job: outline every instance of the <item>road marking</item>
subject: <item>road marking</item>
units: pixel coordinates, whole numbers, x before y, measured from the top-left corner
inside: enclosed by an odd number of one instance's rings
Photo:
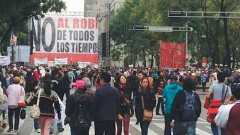
[[[9,126],[7,123],[7,126],[3,132],[2,135],[15,135],[18,133],[16,132],[7,132],[8,128],[9,130]],[[28,116],[27,114],[26,117],[24,120],[20,119],[19,120],[19,130],[22,124],[23,124],[25,120]],[[13,115],[13,123],[15,122],[14,117]],[[8,118],[7,114],[6,117],[7,118]],[[15,125],[13,125],[13,126],[14,126]]]
[[[138,125],[137,126],[134,122],[130,122],[131,126],[132,126],[141,132],[140,124]],[[159,135],[152,130],[152,129],[148,128],[148,134],[151,135]]]
[[[200,135],[213,135],[209,133],[202,130],[198,128],[196,128],[196,133]]]

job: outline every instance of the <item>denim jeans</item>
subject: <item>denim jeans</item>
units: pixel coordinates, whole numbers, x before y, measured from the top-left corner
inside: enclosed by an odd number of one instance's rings
[[[19,107],[17,108],[11,109],[10,107],[8,110],[8,117],[9,125],[9,129],[13,129],[13,115],[15,119],[14,126],[14,130],[18,130],[19,126],[20,111],[22,109]]]
[[[142,121],[140,122],[141,130],[142,135],[148,135],[148,130],[150,122]]]
[[[214,124],[211,124],[211,129],[213,133],[213,135],[219,135],[219,131],[221,131],[221,135],[225,135],[225,130],[222,128],[218,127]]]
[[[52,120],[50,131],[53,132],[54,131],[54,127],[55,121],[53,118],[53,122]],[[62,127],[62,122],[58,122],[60,123],[57,123],[57,130],[61,129]]]
[[[184,134],[191,135],[195,135],[196,133],[196,121],[191,121],[187,122],[181,122],[180,125],[180,135],[186,135]]]
[[[38,120],[36,119],[34,119],[34,128],[35,130],[40,129],[40,125]]]
[[[165,114],[165,118],[164,116],[165,120],[165,126],[164,135],[171,135],[172,126],[171,128],[171,122],[174,120],[173,135],[179,135],[180,129],[180,124],[178,120],[178,119],[175,118],[175,120],[173,116],[174,115],[169,114]]]
[[[169,114],[165,114],[165,118],[164,116],[165,120],[165,124],[164,135],[171,135],[171,123],[173,119],[173,116]]]

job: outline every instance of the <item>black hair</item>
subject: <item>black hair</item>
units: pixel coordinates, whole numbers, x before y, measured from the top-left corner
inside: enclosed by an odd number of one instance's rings
[[[123,74],[119,75],[116,79],[115,87],[117,87],[118,88],[120,83],[120,79],[123,75],[126,79],[128,78],[124,75]]]
[[[183,89],[187,91],[192,91],[194,88],[194,84],[192,80],[190,79],[192,78],[185,78],[183,81]]]
[[[51,94],[52,86],[52,82],[48,80],[44,82],[44,93],[48,96],[52,95]]]
[[[240,85],[235,85],[237,86],[233,87],[232,92],[233,96],[238,100],[240,100]]]
[[[135,76],[137,72],[134,70],[133,73]]]
[[[175,75],[171,75],[170,77],[170,81],[177,81],[177,77]]]
[[[109,83],[111,80],[111,75],[107,72],[103,72],[100,74],[100,78],[106,83]]]
[[[220,72],[217,74],[217,78],[220,83],[223,83],[225,81],[225,77],[224,73]]]

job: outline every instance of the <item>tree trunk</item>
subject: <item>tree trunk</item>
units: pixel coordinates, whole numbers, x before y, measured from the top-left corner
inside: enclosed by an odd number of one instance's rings
[[[220,19],[216,21],[216,25],[215,30],[216,30],[215,37],[216,40],[213,41],[215,41],[215,45],[213,50],[214,56],[215,54],[216,61],[214,62],[218,61],[216,62],[220,63],[219,46],[219,41],[218,40],[219,36],[220,24]]]
[[[154,59],[154,54],[151,54],[151,62],[150,66],[152,69],[154,60],[153,57]]]

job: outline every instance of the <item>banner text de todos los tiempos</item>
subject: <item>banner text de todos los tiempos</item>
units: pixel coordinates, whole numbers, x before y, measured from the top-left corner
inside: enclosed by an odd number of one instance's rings
[[[98,23],[95,18],[89,17],[88,18],[77,16],[53,16],[51,17],[47,16],[43,18],[38,20],[34,20],[33,23],[33,47],[34,45],[33,53],[65,53],[90,54],[94,54],[98,53]]]

